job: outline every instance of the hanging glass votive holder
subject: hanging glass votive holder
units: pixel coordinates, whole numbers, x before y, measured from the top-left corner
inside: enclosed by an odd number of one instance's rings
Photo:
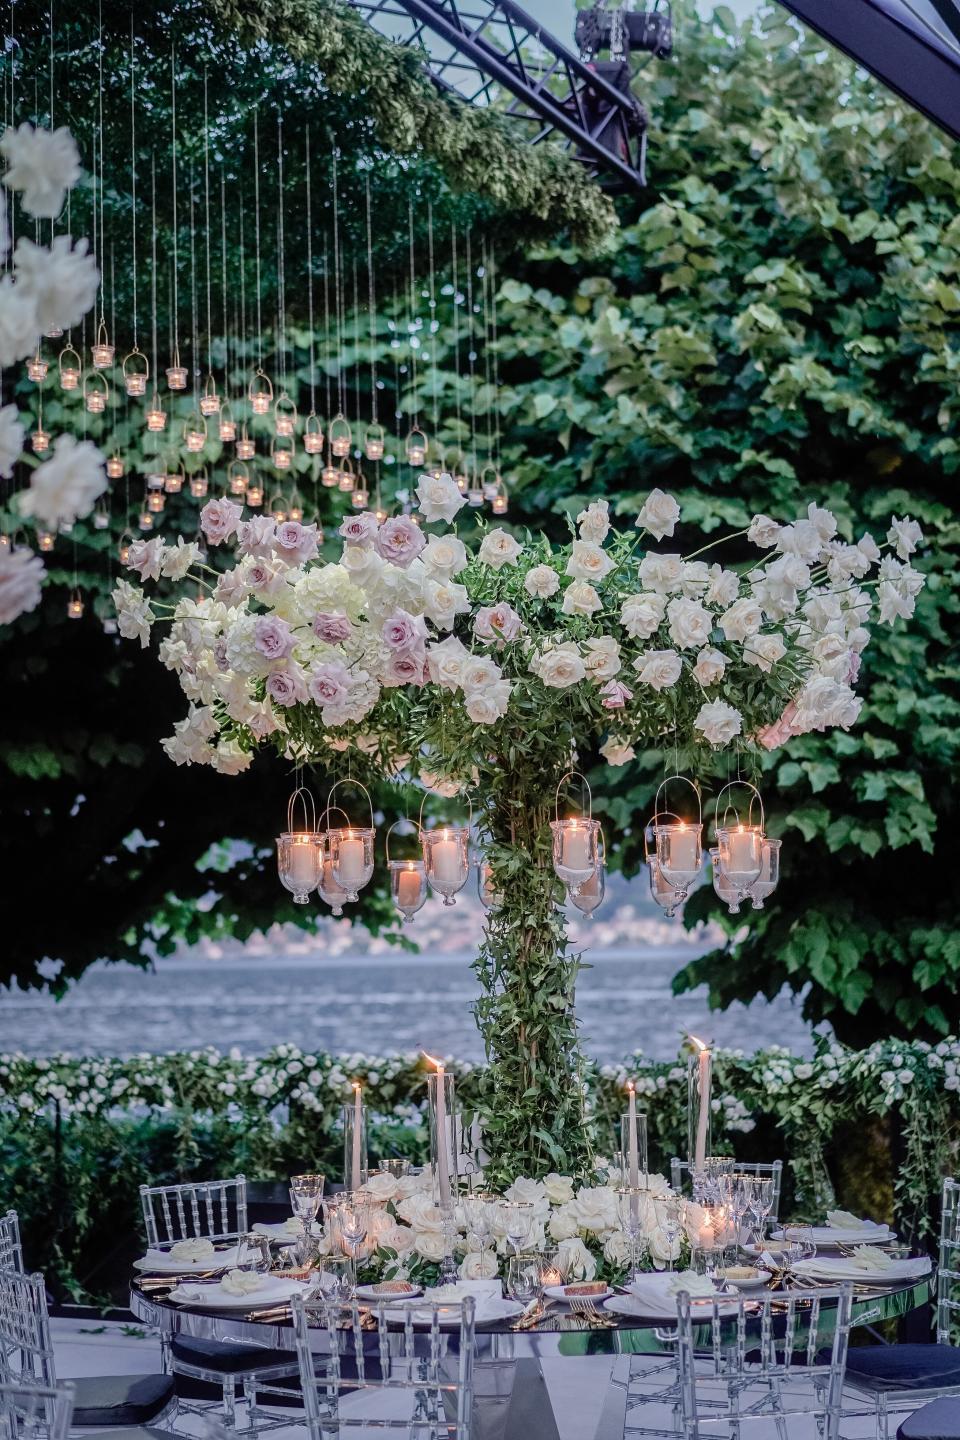
[[[147,511],[153,514],[162,513],[165,507],[166,499],[164,492],[151,491],[147,498],[146,505]]]
[[[290,471],[295,452],[295,443],[291,437],[288,443],[278,443],[275,439],[272,449],[271,458],[276,469],[282,471]]]
[[[44,453],[49,449],[50,441],[50,434],[43,429],[41,424],[31,435],[30,440],[31,448],[35,454],[40,454]]]
[[[79,355],[73,347],[68,345],[60,353],[58,359],[58,369],[61,388],[65,391],[76,391],[79,385],[81,374],[81,363]]]
[[[254,481],[248,487],[246,493],[246,502],[249,507],[255,509],[260,507],[263,503],[263,490],[262,486],[258,481]]]
[[[764,837],[762,844],[761,863],[761,874],[747,892],[752,901],[752,909],[763,910],[765,901],[776,890],[779,880],[781,840]]]
[[[84,611],[84,603],[82,597],[82,593],[79,587],[74,587],[68,600],[66,612],[68,618],[75,620],[82,618]]]
[[[130,552],[133,541],[133,537],[128,531],[124,531],[118,543],[118,559],[120,564],[124,566],[128,564],[130,556]]]
[[[338,412],[331,422],[329,428],[328,441],[332,455],[337,458],[343,458],[349,455],[352,445],[352,432],[350,424],[344,415]]]
[[[410,923],[426,901],[428,891],[423,860],[418,858],[392,859],[390,855],[390,835],[400,825],[409,825],[409,821],[401,820],[393,823],[387,831],[385,839],[386,861],[390,878],[391,896],[396,907],[404,917],[404,923]]]
[[[571,770],[565,773],[558,783],[555,794],[555,818],[550,824],[553,837],[552,849],[554,870],[560,880],[572,890],[578,889],[596,870],[598,859],[597,843],[600,826],[592,817],[592,793],[586,778],[579,772]],[[559,816],[559,797],[566,780],[580,778],[588,801],[587,814],[575,815],[561,820]]]
[[[358,488],[354,489],[351,495],[351,507],[361,511],[366,509],[369,503],[369,493],[366,488]]]
[[[93,366],[98,370],[106,369],[114,364],[115,348],[110,342],[105,321],[101,319],[98,329],[95,343],[91,347],[91,357]]]
[[[137,398],[145,395],[150,370],[148,358],[135,346],[125,357],[121,367],[123,380],[126,393],[129,397]]]
[[[322,452],[324,436],[320,420],[312,410],[305,420],[303,439],[303,446],[306,454],[315,455]]]
[[[340,472],[339,468],[330,463],[323,467],[320,478],[321,484],[324,488],[333,489],[338,488]]]
[[[150,531],[154,528],[154,519],[152,513],[146,508],[142,508],[138,515],[138,529],[145,532]]]
[[[109,479],[119,479],[123,477],[125,470],[123,459],[115,453],[108,458],[106,465],[106,472]]]
[[[337,485],[338,490],[342,493],[352,493],[355,487],[355,478],[352,465],[348,459],[342,461],[338,474]]]
[[[209,481],[206,469],[204,469],[190,477],[189,484],[190,493],[193,498],[204,498],[208,493],[209,485]]]
[[[699,790],[685,777],[676,774],[663,781],[658,788],[655,799],[655,808],[652,826],[655,841],[658,867],[665,882],[686,894],[700,872],[702,861],[702,811]],[[659,794],[675,781],[685,784],[693,791],[698,804],[697,818],[695,822],[678,817],[674,812],[659,812]]]
[[[55,535],[52,531],[46,530],[39,530],[37,533],[37,543],[39,551],[46,553],[52,552],[55,546]]]
[[[342,827],[326,827],[328,851],[332,867],[332,876],[337,885],[344,890],[349,901],[357,901],[359,892],[373,876],[375,832],[372,803],[369,792],[361,782],[349,780],[336,781],[328,796],[327,813],[329,818],[331,799],[338,788],[344,785],[351,785],[363,792],[368,802],[370,817],[370,826],[349,825]]]
[[[167,421],[167,416],[160,401],[158,393],[154,390],[150,406],[145,413],[145,419],[147,430],[152,433],[159,433],[164,431]]]
[[[759,792],[750,782],[740,780],[727,783],[718,794],[714,819],[720,867],[727,881],[745,894],[753,884],[761,878],[764,832],[764,808]],[[742,821],[737,807],[728,801],[721,812],[720,801],[725,792],[738,787],[749,790],[751,797],[746,824]],[[760,803],[760,825],[754,824],[752,817],[754,803]]]
[[[420,835],[426,879],[431,889],[442,896],[444,907],[456,904],[454,897],[465,885],[469,876],[469,853],[470,827],[442,826],[432,830],[422,830]]]
[[[184,470],[182,466],[176,470],[168,470],[164,476],[164,489],[167,494],[174,494],[181,493],[186,478]]]
[[[364,440],[364,455],[370,461],[377,461],[383,458],[385,450],[385,433],[382,426],[377,423],[371,423],[366,428]]]
[[[26,361],[26,370],[28,378],[35,383],[41,383],[45,379],[48,372],[48,362],[40,355],[39,346],[34,356]]]
[[[407,463],[415,467],[423,466],[426,459],[428,446],[426,437],[421,429],[414,427],[407,435],[404,446]]]
[[[467,502],[469,507],[476,509],[482,508],[484,501],[484,492],[482,486],[476,481],[476,477],[471,480],[467,493]]]
[[[259,366],[248,386],[248,397],[251,407],[252,413],[256,415],[264,415],[268,413],[273,402],[274,395],[272,383]]]
[[[276,839],[278,872],[281,883],[292,895],[295,904],[309,904],[310,893],[319,887],[322,875],[324,852],[324,836],[317,828],[315,805],[311,792],[300,785],[289,798],[287,816],[287,830]],[[303,829],[294,829],[295,811],[298,800],[303,810]]]
[[[486,465],[481,472],[479,482],[486,501],[492,502],[497,494],[502,483],[498,473],[493,465]]]
[[[189,415],[184,423],[183,433],[185,448],[190,453],[200,453],[204,449],[207,438],[207,427],[205,419],[198,412],[194,411]]]
[[[256,451],[255,441],[249,437],[245,422],[240,434],[236,441],[236,454],[237,458],[245,461],[254,458]]]
[[[567,890],[567,899],[579,910],[591,919],[593,913],[603,902],[605,895],[606,846],[602,826],[598,838],[597,864],[594,873],[577,888]]]
[[[148,491],[152,491],[163,490],[165,485],[165,473],[162,471],[152,471],[147,474],[145,483]]]
[[[470,485],[469,476],[462,456],[458,456],[452,468],[449,463],[449,454],[444,461],[444,467],[451,475],[459,491],[463,494],[467,493]]]
[[[295,433],[297,418],[297,409],[292,399],[283,391],[274,404],[274,432],[277,437],[286,438],[292,437]]]
[[[502,897],[493,880],[493,868],[489,861],[481,859],[477,867],[477,885],[479,898],[484,908],[488,910],[499,908],[502,902]]]
[[[504,482],[500,478],[498,491],[491,498],[491,509],[493,514],[498,515],[502,515],[507,513],[509,506],[508,495]]]
[[[175,348],[172,363],[166,370],[166,376],[168,387],[171,391],[183,391],[187,388],[188,374],[187,368],[181,365],[178,348]]]
[[[101,500],[97,502],[92,517],[92,523],[95,530],[101,531],[106,530],[109,526],[109,512],[105,502]]]
[[[739,888],[728,881],[720,864],[719,849],[714,847],[709,852],[711,862],[713,887],[716,894],[728,907],[728,913],[732,915],[739,913],[740,905],[743,898],[743,893]]]
[[[302,523],[304,514],[303,503],[298,491],[295,488],[290,498],[290,500],[287,511],[287,518],[292,522]]]
[[[269,502],[269,508],[272,518],[279,524],[287,520],[286,502],[282,494],[277,492]]]
[[[53,339],[61,338],[64,334],[63,328],[57,325],[53,325],[45,331],[43,333],[44,338]]]
[[[87,372],[83,384],[83,394],[85,406],[88,413],[95,414],[105,413],[109,392],[107,382],[104,376],[97,372]],[[99,382],[94,384],[90,382]]]
[[[681,904],[684,898],[683,894],[665,880],[660,871],[655,855],[648,854],[646,858],[652,898],[665,912],[667,918],[673,918],[677,907]]]
[[[227,486],[230,494],[239,496],[245,494],[250,486],[251,480],[248,468],[242,460],[233,460],[228,468]]]
[[[231,411],[229,401],[225,401],[220,405],[218,425],[218,439],[224,443],[231,443],[237,439],[237,427]]]
[[[204,385],[204,390],[199,401],[199,408],[201,415],[207,418],[217,414],[221,408],[221,400],[216,388],[216,384],[213,374],[208,372]]]

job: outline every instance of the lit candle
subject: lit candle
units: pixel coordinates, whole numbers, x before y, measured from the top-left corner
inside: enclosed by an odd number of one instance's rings
[[[352,1141],[351,1190],[355,1192],[361,1188],[361,1145],[362,1111],[361,1087],[359,1082],[354,1082],[354,1120]]]
[[[688,828],[683,821],[670,832],[670,842],[668,868],[677,871],[691,871],[697,869],[697,833],[695,829]]]
[[[399,872],[398,877],[397,902],[400,908],[410,908],[416,906],[420,898],[420,875],[414,863],[409,862],[407,867]]]
[[[699,1109],[694,1160],[694,1168],[698,1173],[703,1170],[706,1156],[707,1134],[710,1112],[711,1094],[712,1057],[709,1048],[694,1037],[690,1037],[699,1048],[698,1061],[698,1085]]]
[[[449,1207],[450,1197],[448,1143],[445,1093],[444,1066],[442,1062],[437,1061],[437,1092],[436,1119],[439,1183],[439,1195],[441,1208]]]
[[[448,830],[439,832],[440,838],[433,841],[430,851],[434,881],[447,885],[458,885],[462,877],[460,847],[456,839],[452,838]]]
[[[713,1226],[709,1218],[701,1228],[698,1234],[698,1245],[700,1249],[707,1250],[713,1250],[715,1245],[715,1235]]]
[[[305,835],[293,835],[290,850],[290,878],[306,890],[312,889],[317,884],[317,871],[314,845],[310,838]]]
[[[639,1185],[638,1150],[637,1119],[635,1085],[631,1080],[628,1084],[628,1093],[629,1097],[628,1108],[629,1152],[629,1181],[631,1188],[636,1189]]]
[[[341,883],[345,886],[363,882],[364,875],[365,860],[363,838],[355,837],[352,831],[348,830],[339,842],[337,864]]]
[[[741,823],[736,830],[731,830],[727,837],[727,853],[724,867],[731,878],[737,878],[741,876],[755,876],[760,867],[760,841],[759,832],[751,828],[745,828]]]
[[[562,864],[572,871],[584,871],[592,869],[592,859],[590,853],[590,829],[586,826],[582,826],[575,820],[570,820],[564,825],[562,840]]]

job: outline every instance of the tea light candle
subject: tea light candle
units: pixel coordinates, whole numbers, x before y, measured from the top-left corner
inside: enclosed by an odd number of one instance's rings
[[[755,871],[758,867],[757,832],[740,824],[736,830],[730,830],[728,837],[728,857],[726,868],[731,873]]]
[[[592,858],[590,854],[590,829],[586,826],[581,826],[575,819],[564,824],[562,840],[562,864],[573,872],[592,869]]]
[[[362,838],[354,837],[351,831],[347,831],[345,835],[340,841],[337,853],[337,865],[341,883],[345,885],[362,883],[364,874],[364,843]]]
[[[408,867],[400,871],[398,875],[397,902],[400,908],[415,907],[420,899],[420,875],[414,862],[409,862]]]

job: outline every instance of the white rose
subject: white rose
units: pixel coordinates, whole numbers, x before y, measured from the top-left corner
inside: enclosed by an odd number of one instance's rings
[[[807,512],[808,521],[816,530],[822,542],[827,543],[833,539],[837,531],[837,521],[834,515],[827,509],[818,506],[813,502],[809,502]]]
[[[907,517],[900,519],[894,517],[887,533],[888,543],[895,547],[900,558],[905,562],[923,540],[922,530],[918,523]]]
[[[434,1209],[432,1194],[422,1190],[418,1190],[402,1198],[395,1208],[399,1217],[418,1230],[424,1228],[421,1217]]]
[[[584,540],[574,540],[565,573],[572,578],[582,580],[602,580],[613,567],[613,561],[600,545]]]
[[[549,688],[566,688],[585,678],[586,670],[576,646],[571,643],[564,643],[535,656],[530,663],[530,669]]]
[[[415,1232],[408,1226],[394,1223],[381,1229],[377,1236],[378,1248],[392,1250],[400,1257],[409,1254],[415,1243]]]
[[[779,635],[771,634],[764,635],[759,634],[753,636],[745,643],[743,653],[745,662],[757,666],[762,672],[769,672],[774,664],[786,653],[786,647]]]
[[[442,1261],[447,1250],[447,1243],[441,1231],[415,1231],[413,1249],[425,1260],[429,1262],[438,1262]]]
[[[524,578],[524,587],[528,594],[535,598],[549,598],[557,592],[560,583],[559,576],[549,565],[541,564],[533,567]]]
[[[599,1233],[618,1228],[616,1199],[613,1190],[608,1186],[582,1186],[571,1205],[581,1228]]]
[[[705,686],[718,682],[723,676],[726,664],[726,658],[718,649],[711,647],[706,647],[698,653],[696,663],[693,669],[693,674],[698,683]]]
[[[651,686],[659,692],[675,684],[681,675],[682,667],[681,658],[674,649],[647,651],[634,660],[633,665],[641,682]]]
[[[753,598],[745,597],[736,601],[723,614],[720,618],[719,624],[728,640],[743,641],[760,629],[764,617],[760,606]]]
[[[771,518],[762,514],[758,514],[753,517],[748,530],[748,538],[750,542],[761,548],[770,548],[777,544],[781,526]]]
[[[597,683],[613,678],[621,668],[619,644],[611,637],[603,636],[588,639],[586,643],[586,652],[583,656],[583,662],[588,676]]]
[[[580,1238],[570,1238],[560,1242],[557,1248],[557,1265],[565,1280],[590,1282],[596,1274],[596,1261]]]
[[[792,524],[782,527],[777,536],[776,547],[782,553],[793,554],[812,564],[818,558],[822,545],[822,538],[817,526],[807,519],[800,519]]]
[[[721,700],[703,703],[693,723],[695,729],[700,731],[710,743],[716,745],[725,744],[741,733],[742,716],[736,708]]]
[[[611,736],[600,747],[600,752],[610,766],[620,766],[635,758],[636,754],[635,749],[621,736]]]
[[[712,620],[707,610],[696,601],[684,598],[673,598],[667,606],[668,628],[669,637],[674,645],[681,649],[688,649],[701,646],[708,640],[712,627]]]
[[[373,548],[364,545],[344,544],[339,563],[354,583],[362,587],[370,585],[384,568],[384,563]]]
[[[478,724],[492,724],[506,713],[511,693],[511,686],[508,680],[502,679],[489,686],[466,695],[465,710],[470,719]]]
[[[514,537],[501,528],[496,527],[486,534],[479,548],[478,559],[497,571],[506,564],[515,565],[523,549]]]
[[[460,490],[449,474],[443,473],[438,476],[423,474],[415,487],[418,498],[418,508],[428,523],[442,520],[451,523],[466,501],[466,497]]]
[[[589,616],[602,608],[602,603],[594,587],[583,581],[576,581],[568,587],[564,595],[562,605],[563,614]]]
[[[431,680],[443,688],[455,690],[461,686],[464,663],[470,658],[470,653],[458,638],[451,636],[441,642],[432,644],[427,647],[427,662]]]
[[[426,581],[424,588],[424,613],[440,630],[452,630],[457,615],[468,613],[470,609],[470,604],[465,586],[447,581],[430,579]]]
[[[639,513],[636,523],[637,527],[649,531],[658,541],[673,534],[674,528],[680,517],[680,508],[675,499],[656,487],[648,496]]]
[[[607,500],[601,500],[590,503],[587,508],[579,513],[577,517],[577,523],[581,539],[601,545],[610,530],[609,507]]]
[[[470,1251],[464,1257],[459,1268],[461,1278],[471,1280],[495,1278],[498,1272],[498,1260],[496,1255],[491,1249],[484,1252]]]
[[[678,554],[661,555],[647,554],[641,562],[639,568],[639,576],[642,586],[646,589],[665,594],[676,592],[682,589],[685,576],[685,564]]]
[[[574,1190],[574,1184],[571,1178],[551,1171],[544,1178],[543,1182],[544,1190],[551,1204],[558,1205],[565,1204],[573,1198]]]
[[[708,585],[705,598],[707,604],[723,608],[728,607],[738,597],[740,579],[736,572],[724,569],[719,565],[715,565],[710,568]]]
[[[491,658],[468,654],[461,665],[460,682],[464,692],[468,695],[494,685],[502,678],[502,670]]]
[[[577,1235],[579,1228],[579,1224],[571,1203],[564,1204],[551,1214],[548,1224],[548,1229],[551,1237],[558,1242],[570,1239]]]
[[[544,1182],[520,1176],[503,1192],[506,1199],[516,1202],[531,1203],[535,1208],[535,1215],[541,1216],[546,1214],[549,1203]]]
[[[362,1188],[364,1193],[379,1203],[385,1203],[393,1199],[397,1193],[397,1178],[387,1173],[379,1173],[369,1177],[367,1182]]]
[[[628,635],[635,639],[649,639],[657,629],[665,617],[667,601],[664,595],[652,592],[638,594],[625,598],[621,610],[621,622]]]
[[[622,1267],[629,1262],[631,1255],[631,1242],[623,1231],[617,1231],[608,1236],[603,1247],[603,1254],[608,1263],[618,1268]]]
[[[463,570],[469,562],[466,549],[461,539],[451,535],[429,535],[425,549],[419,556],[425,569],[432,577],[447,579]]]
[[[651,1259],[657,1268],[677,1260],[680,1254],[680,1240],[679,1236],[669,1244],[662,1228],[654,1227],[647,1238],[647,1242]]]

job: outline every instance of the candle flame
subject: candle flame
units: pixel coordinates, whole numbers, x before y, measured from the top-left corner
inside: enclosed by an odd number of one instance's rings
[[[353,1082],[353,1089],[355,1094],[359,1094],[362,1088],[361,1084],[357,1079]]]
[[[707,1044],[691,1034],[689,1034],[688,1038],[692,1044],[696,1046],[698,1051],[702,1053],[708,1049]]]
[[[635,1092],[635,1084],[633,1080],[627,1080],[626,1087],[627,1091],[631,1093]]]
[[[443,1073],[444,1069],[444,1065],[442,1059],[429,1055],[426,1051],[422,1050],[421,1053],[423,1055],[424,1059],[436,1067],[438,1073]]]

